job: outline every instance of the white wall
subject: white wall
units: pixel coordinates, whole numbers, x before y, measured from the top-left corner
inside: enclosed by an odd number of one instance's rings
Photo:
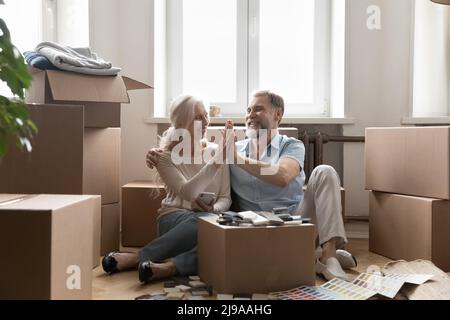
[[[348,31],[348,77],[346,116],[356,119],[355,125],[344,126],[344,135],[364,135],[366,127],[377,126],[399,126],[401,118],[408,115],[410,94],[410,68],[411,24],[412,0],[349,0]],[[346,190],[346,214],[353,216],[368,216],[368,192],[364,190],[364,145],[347,143],[344,147],[344,182]],[[369,5],[378,5],[381,9],[381,30],[371,31],[366,27],[367,16],[366,11]]]
[[[121,66],[119,47],[119,41],[118,32],[119,28],[118,21],[120,0],[90,0],[90,45],[93,51],[97,52],[101,57],[112,62],[114,65]]]
[[[111,61],[122,68],[122,74],[153,86],[153,0],[134,0],[130,1],[108,0],[93,0],[91,10],[91,46],[99,55]],[[153,104],[153,90],[140,90],[129,92],[131,104],[122,106],[121,120],[122,126],[122,150],[121,181],[122,185],[135,180],[151,180],[154,175],[145,165],[145,154],[149,148],[156,145],[157,125],[147,125],[144,120],[148,117],[150,108]]]
[[[343,135],[364,135],[364,128],[371,126],[398,126],[402,116],[407,116],[409,108],[410,66],[411,0],[348,0],[349,9],[347,18],[348,38],[348,76],[346,116],[355,118],[355,125],[344,126]],[[91,46],[102,56],[121,66],[124,74],[153,85],[153,0],[143,0],[121,1],[117,0],[93,0]],[[151,91],[133,92],[129,95],[133,103],[123,106],[122,117],[122,184],[135,180],[151,179],[153,175],[145,166],[144,157],[147,149],[156,144],[157,125],[146,125],[144,121],[152,107],[153,95]],[[363,144],[344,144],[344,185],[347,189],[346,206],[348,215],[368,215],[368,195],[364,189]],[[369,5],[379,5],[381,9],[382,29],[378,31],[369,31],[366,26],[367,15],[366,10]]]

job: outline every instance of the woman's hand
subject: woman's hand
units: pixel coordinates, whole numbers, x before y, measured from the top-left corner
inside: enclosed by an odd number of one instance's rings
[[[191,204],[191,209],[196,212],[214,212],[214,208],[213,206],[209,206],[203,203],[203,201],[198,197],[196,198],[192,199]]]
[[[153,149],[149,150],[146,156],[146,163],[149,168],[152,169],[158,165],[159,163],[160,156],[164,150],[156,148],[151,148]]]

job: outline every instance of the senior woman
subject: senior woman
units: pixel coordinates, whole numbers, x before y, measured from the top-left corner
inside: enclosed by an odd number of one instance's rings
[[[204,216],[215,215],[219,212],[227,211],[231,205],[229,167],[223,164],[217,159],[223,159],[223,149],[219,150],[217,145],[209,142],[204,138],[209,121],[203,101],[191,96],[185,95],[177,98],[172,102],[170,109],[171,127],[160,137],[159,148],[163,150],[157,168],[159,177],[165,184],[167,195],[162,202],[158,218],[159,237],[149,243],[137,253],[117,252],[111,252],[103,258],[102,265],[105,272],[114,273],[127,269],[138,268],[140,281],[145,282],[177,275],[187,276],[197,274],[197,218]],[[215,193],[215,197],[213,203],[205,203],[199,196],[201,192]]]

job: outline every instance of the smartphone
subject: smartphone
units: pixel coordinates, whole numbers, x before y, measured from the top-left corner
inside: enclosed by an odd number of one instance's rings
[[[214,204],[216,196],[215,197],[215,193],[209,192],[204,192],[200,193],[199,197],[204,204],[210,206]]]

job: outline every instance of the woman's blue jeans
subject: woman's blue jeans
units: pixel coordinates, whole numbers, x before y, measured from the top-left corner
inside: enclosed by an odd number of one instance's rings
[[[172,259],[179,275],[184,276],[193,275],[197,274],[197,218],[202,217],[215,215],[217,214],[206,212],[177,211],[162,216],[159,220],[159,237],[152,241],[140,250],[139,254],[141,262],[149,261],[156,262],[161,262],[167,259]]]

